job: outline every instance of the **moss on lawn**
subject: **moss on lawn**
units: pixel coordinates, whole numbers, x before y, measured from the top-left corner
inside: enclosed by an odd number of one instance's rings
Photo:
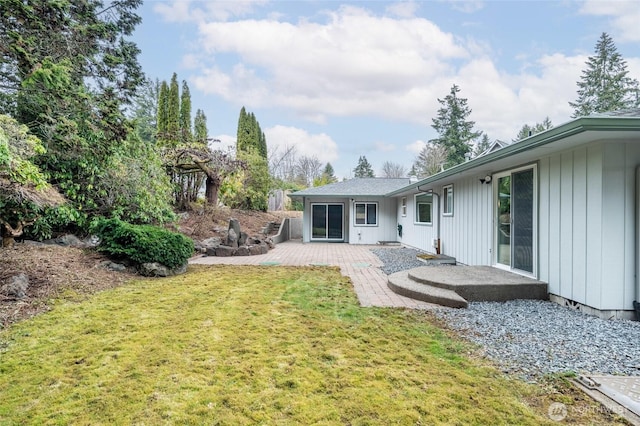
[[[0,332],[0,424],[347,424],[553,424],[523,402],[533,393],[531,386],[504,377],[494,369],[467,356],[471,348],[443,332],[418,311],[359,307],[349,281],[333,268],[191,266],[187,275],[170,278],[136,281],[115,290],[104,292],[83,303],[60,302],[52,311]]]

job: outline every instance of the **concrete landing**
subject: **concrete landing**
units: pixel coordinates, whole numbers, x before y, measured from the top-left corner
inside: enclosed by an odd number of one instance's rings
[[[597,401],[603,404],[608,410],[625,418],[631,423],[635,425],[640,425],[640,377],[618,376],[580,376],[574,382],[581,389]]]
[[[388,277],[388,286],[396,293],[420,300],[452,307],[467,307],[467,302],[478,301],[505,301],[519,299],[535,299],[544,300],[548,299],[547,284],[530,278],[499,269],[487,266],[443,266],[439,267],[425,266],[393,274]]]

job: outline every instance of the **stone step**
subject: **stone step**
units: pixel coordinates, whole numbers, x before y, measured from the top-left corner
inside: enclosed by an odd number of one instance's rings
[[[468,301],[452,290],[446,289],[420,283],[410,279],[407,271],[401,271],[388,276],[388,287],[396,293],[413,299],[454,308],[468,308]]]
[[[455,292],[467,301],[505,301],[517,299],[535,299],[544,300],[548,299],[548,287],[546,283],[524,276],[489,266],[460,266],[443,266],[439,267],[427,266],[413,269],[407,272],[408,279],[423,285],[427,285]]]

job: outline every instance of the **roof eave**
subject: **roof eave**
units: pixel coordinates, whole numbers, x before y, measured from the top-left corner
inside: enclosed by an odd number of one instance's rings
[[[427,185],[468,170],[482,166],[497,160],[516,155],[580,133],[593,130],[602,131],[626,131],[633,130],[640,131],[640,117],[582,117],[546,131],[532,136],[503,148],[450,168],[412,184],[386,194],[386,196],[394,196],[411,191],[417,187]]]

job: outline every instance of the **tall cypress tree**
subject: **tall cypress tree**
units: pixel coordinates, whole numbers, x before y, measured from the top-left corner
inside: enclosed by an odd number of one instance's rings
[[[581,80],[577,82],[578,88],[578,99],[574,102],[569,102],[570,106],[574,108],[573,118],[584,116],[594,113],[612,111],[640,106],[640,92],[638,80],[628,77],[627,63],[618,52],[612,39],[606,32],[602,34],[595,47],[595,55],[589,57],[586,63],[587,68],[582,71]]]
[[[246,152],[251,144],[250,139],[249,121],[249,117],[246,112],[244,105],[241,109],[238,121],[236,148],[238,153],[242,152]]]
[[[192,136],[191,117],[191,100],[190,91],[187,83],[184,79],[182,85],[182,89],[180,105],[180,113],[179,122],[181,141],[183,144],[187,144],[191,142],[193,135]]]
[[[199,145],[207,146],[208,131],[206,121],[207,120],[204,112],[200,109],[198,109],[195,116],[194,123],[194,141]]]
[[[180,128],[180,102],[179,87],[176,73],[173,73],[169,87],[167,106],[167,138],[171,146],[176,146],[179,140]]]
[[[248,113],[243,106],[239,116],[237,133],[236,148],[238,158],[244,160],[247,164],[248,175],[245,180],[243,190],[238,200],[235,201],[235,206],[252,210],[266,210],[267,206],[267,198],[271,183],[268,169],[266,137],[262,131],[254,113]]]
[[[165,80],[160,85],[159,93],[158,97],[157,116],[157,140],[160,145],[165,145],[167,140],[168,118],[168,104],[169,88]]]

